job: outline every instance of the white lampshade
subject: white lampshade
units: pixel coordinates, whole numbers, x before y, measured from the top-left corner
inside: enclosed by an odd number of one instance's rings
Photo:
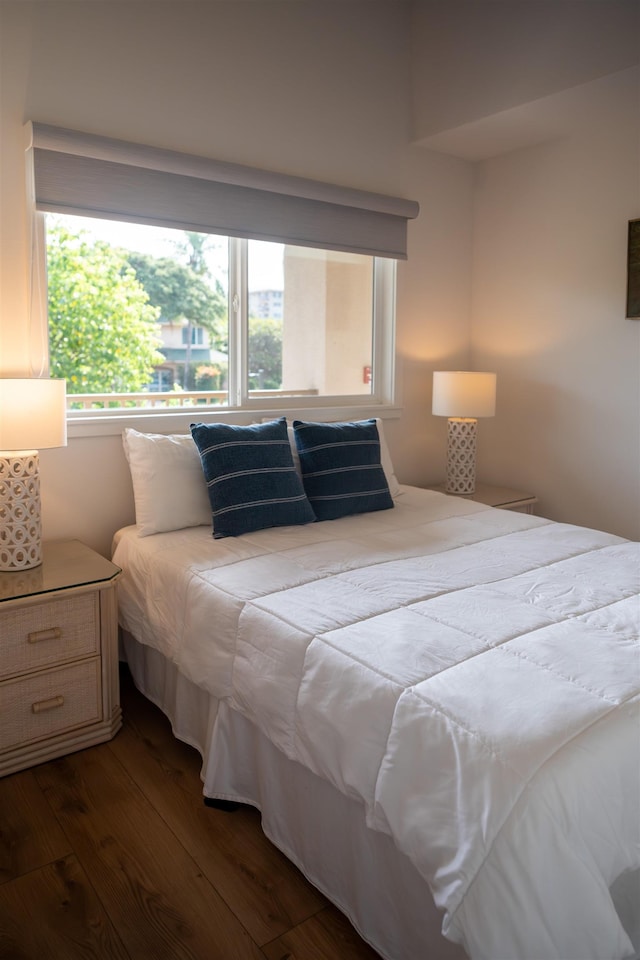
[[[0,382],[0,571],[7,572],[23,571],[38,566],[42,561],[42,536],[39,463],[39,449],[66,445],[66,382],[60,379],[20,378],[2,378]]]
[[[66,445],[66,381],[62,379],[16,378],[2,378],[0,382],[0,451],[36,450]]]
[[[433,374],[432,414],[439,416],[469,418],[491,417],[495,415],[496,391],[496,374],[484,372],[450,371],[440,371]]]

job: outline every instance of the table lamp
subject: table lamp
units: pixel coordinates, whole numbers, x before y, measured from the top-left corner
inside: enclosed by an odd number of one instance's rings
[[[59,379],[31,378],[1,378],[0,383],[0,571],[19,571],[38,566],[42,561],[42,540],[39,464],[38,449],[66,446],[66,381]]]
[[[475,488],[477,437],[477,418],[494,416],[496,396],[496,374],[483,372],[444,371],[433,374],[432,414],[439,416],[447,416],[448,423],[446,492],[456,494],[474,494]]]

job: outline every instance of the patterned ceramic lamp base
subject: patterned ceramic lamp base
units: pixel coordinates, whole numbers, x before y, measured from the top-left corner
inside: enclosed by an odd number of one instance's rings
[[[477,419],[467,418],[448,418],[448,427],[446,492],[456,494],[473,494],[475,490],[476,456],[477,442]]]
[[[30,451],[8,456],[0,456],[0,571],[15,571],[28,569],[39,565],[42,561],[39,462],[37,451]]]

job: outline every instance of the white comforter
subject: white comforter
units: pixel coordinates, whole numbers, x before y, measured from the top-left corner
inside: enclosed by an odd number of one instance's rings
[[[608,890],[617,878],[640,867],[638,713],[640,699],[638,545],[607,534],[483,506],[429,491],[404,488],[393,510],[302,527],[283,528],[215,541],[204,527],[138,539],[132,527],[118,535],[114,559],[124,570],[120,591],[121,624],[142,642],[154,645],[189,678],[251,719],[280,749],[364,804],[368,825],[389,833],[425,878],[444,913],[443,932],[479,960],[612,960],[635,955]]]

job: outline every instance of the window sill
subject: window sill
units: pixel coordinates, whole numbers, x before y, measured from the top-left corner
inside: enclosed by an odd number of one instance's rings
[[[323,421],[360,420],[377,416],[382,419],[399,419],[402,408],[396,405],[380,405],[372,404],[352,405],[346,404],[341,406],[285,408],[275,409],[270,408],[250,410],[226,409],[214,412],[209,408],[157,412],[126,411],[91,415],[70,415],[67,420],[67,435],[69,439],[119,435],[127,428],[133,428],[141,432],[167,434],[188,434],[192,422],[214,422],[218,421],[247,424],[282,416],[292,419]]]

